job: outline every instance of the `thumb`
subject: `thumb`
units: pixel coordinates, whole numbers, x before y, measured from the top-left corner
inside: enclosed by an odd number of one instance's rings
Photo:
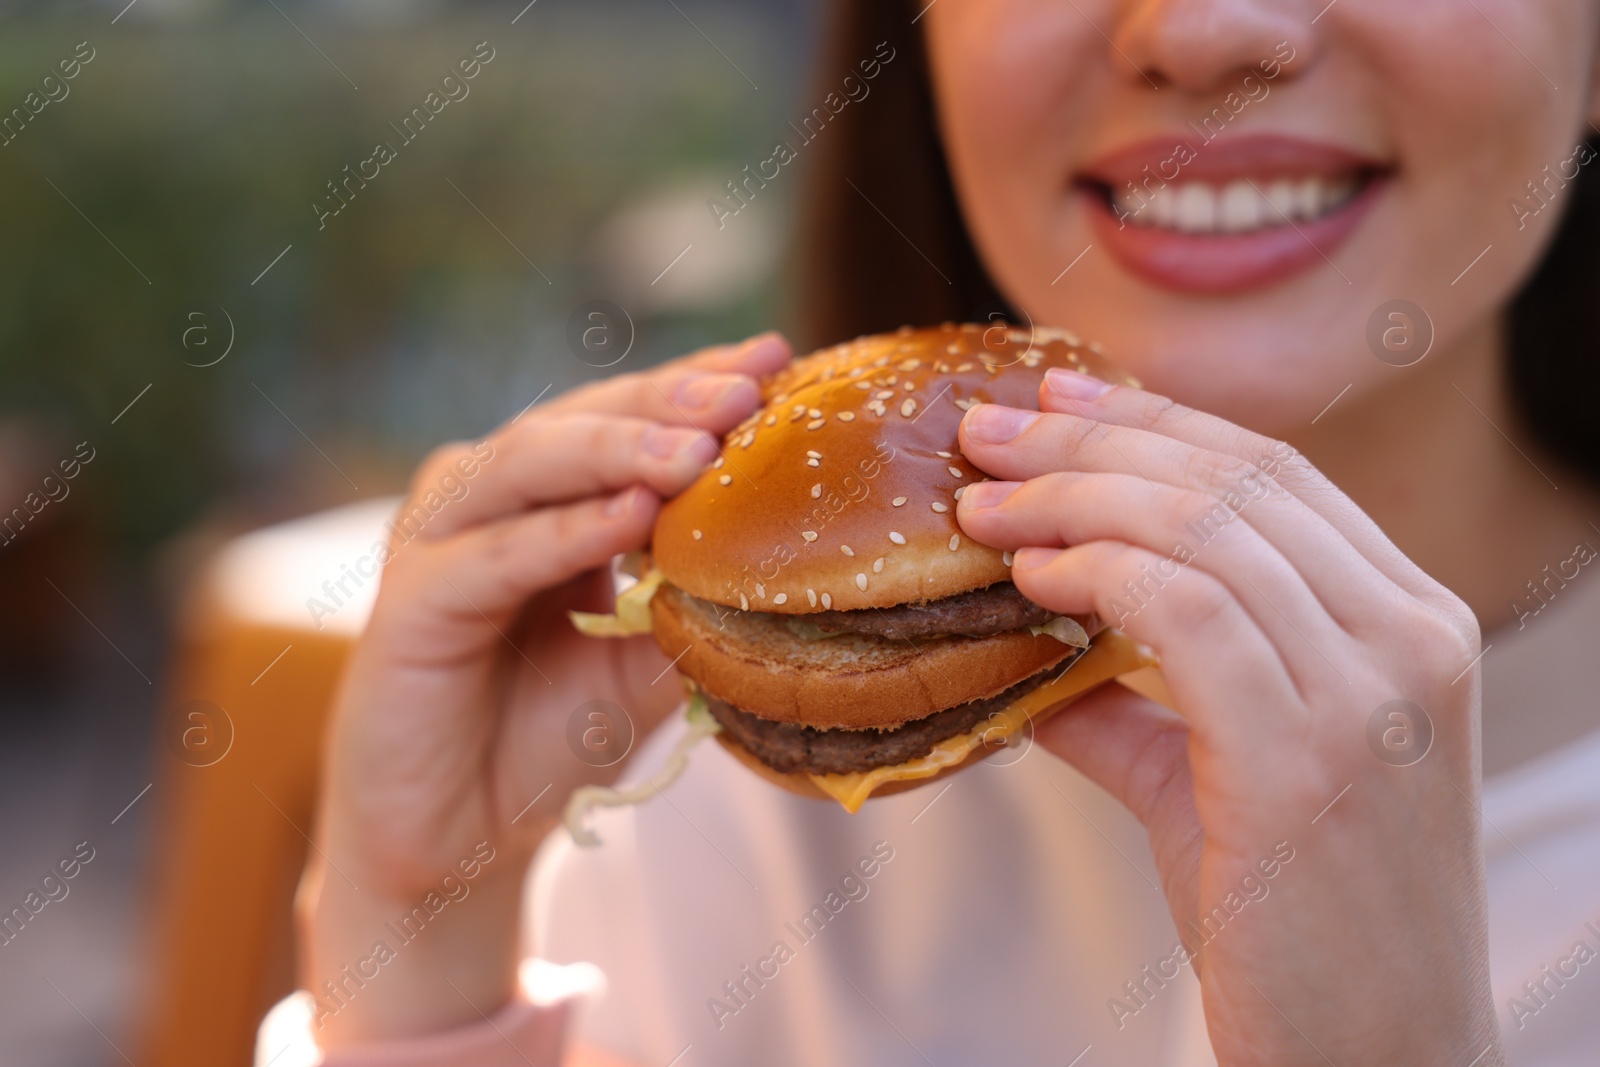
[[[1145,826],[1170,909],[1181,932],[1197,905],[1197,877],[1205,838],[1196,813],[1186,725],[1175,713],[1113,681],[1089,692],[1036,728],[1035,741],[1074,767],[1124,805]]]

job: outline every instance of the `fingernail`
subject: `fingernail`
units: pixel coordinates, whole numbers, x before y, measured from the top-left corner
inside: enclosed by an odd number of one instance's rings
[[[704,434],[696,430],[659,426],[648,428],[641,440],[641,445],[649,455],[662,459],[672,459],[685,454],[701,464],[709,462],[716,454],[716,445]]]
[[[982,481],[968,484],[962,492],[959,506],[964,509],[971,510],[997,507],[1020,487],[1021,483],[1005,481]]]
[[[1043,567],[1051,562],[1065,550],[1060,549],[1036,547],[1019,548],[1013,555],[1012,570],[1014,574],[1020,571],[1025,571]]]
[[[633,486],[616,495],[605,505],[604,514],[608,517],[617,517],[630,513],[635,509],[641,490],[639,486]]]
[[[1056,395],[1069,400],[1084,402],[1093,402],[1112,389],[1112,385],[1084,373],[1064,368],[1049,368],[1046,373],[1045,380],[1047,388]]]
[[[1023,432],[1039,418],[1039,413],[986,403],[970,408],[964,419],[968,434],[980,442],[996,444],[1007,443]]]
[[[739,375],[690,375],[680,383],[676,392],[676,402],[685,406],[704,410],[716,407],[737,389],[754,389],[752,383]]]

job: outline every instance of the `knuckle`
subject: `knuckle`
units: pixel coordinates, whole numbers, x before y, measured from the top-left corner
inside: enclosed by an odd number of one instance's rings
[[[1043,418],[1053,421],[1059,457],[1064,462],[1070,462],[1071,458],[1085,450],[1101,432],[1107,432],[1100,424],[1088,419],[1048,415]]]
[[[1205,487],[1216,496],[1232,491],[1240,491],[1260,476],[1259,470],[1252,464],[1233,456],[1205,449],[1198,449],[1187,458],[1184,464],[1184,479],[1187,484]]]
[[[1175,611],[1180,622],[1191,632],[1199,633],[1218,624],[1233,605],[1235,600],[1229,590],[1217,580],[1188,568],[1179,578],[1174,587],[1178,595],[1175,599]]]
[[[460,459],[472,450],[468,442],[452,441],[437,447],[430,452],[417,467],[410,482],[410,489],[412,496],[423,492]]]

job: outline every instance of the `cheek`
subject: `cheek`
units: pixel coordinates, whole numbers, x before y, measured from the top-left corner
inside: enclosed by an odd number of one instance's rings
[[[1083,121],[1096,81],[1104,78],[1103,40],[1072,6],[1044,0],[997,0],[981,4],[938,4],[929,12],[927,33],[940,126],[948,161],[970,231],[988,263],[1028,256],[1030,242],[1019,235],[1039,232],[1058,211],[1063,185],[1084,150],[1089,124]]]

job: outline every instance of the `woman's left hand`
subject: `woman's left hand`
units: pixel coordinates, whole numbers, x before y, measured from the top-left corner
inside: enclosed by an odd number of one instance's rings
[[[998,480],[968,485],[957,510],[963,528],[978,541],[1015,552],[1014,581],[1029,599],[1062,613],[1094,613],[1157,650],[1178,714],[1115,685],[1103,687],[1039,727],[1037,740],[1119,798],[1146,827],[1172,915],[1200,980],[1211,1039],[1221,1065],[1432,1064],[1485,1067],[1501,1062],[1488,970],[1485,889],[1479,810],[1477,623],[1463,603],[1410,562],[1348,498],[1289,447],[1155,395],[1054,369],[1040,390],[1041,413],[980,404],[965,415],[960,438],[964,455]]]

